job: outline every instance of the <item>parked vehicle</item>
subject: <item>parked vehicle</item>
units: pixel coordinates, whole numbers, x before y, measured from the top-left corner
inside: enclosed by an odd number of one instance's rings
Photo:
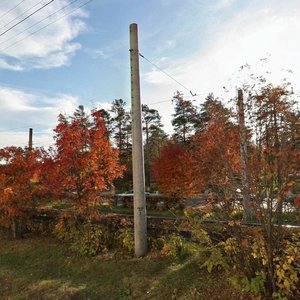
[[[133,190],[129,190],[131,191],[127,191],[119,194],[114,195],[117,197],[132,197],[134,196],[134,192]],[[145,195],[148,196],[152,193],[149,192],[145,192]]]
[[[126,206],[124,207],[132,206],[132,204],[130,205],[129,206],[128,202],[132,202],[133,200],[134,195],[134,191],[132,190],[131,190],[118,194],[115,195],[115,205],[118,206]],[[148,192],[145,192],[145,196],[147,196],[152,195]]]

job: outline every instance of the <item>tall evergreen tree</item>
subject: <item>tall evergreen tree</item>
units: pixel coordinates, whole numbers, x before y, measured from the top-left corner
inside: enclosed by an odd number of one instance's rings
[[[143,130],[145,134],[145,140],[146,144],[147,144],[152,133],[156,131],[159,128],[163,127],[163,126],[161,122],[161,117],[158,112],[158,111],[154,109],[150,109],[148,106],[143,104],[142,107],[142,116]]]
[[[112,106],[110,112],[112,113],[113,129],[113,138],[115,142],[115,144],[117,148],[120,152],[121,154],[126,147],[127,132],[128,134],[129,128],[129,123],[128,125],[129,119],[128,114],[125,109],[126,103],[124,100],[120,99],[115,99],[112,104]]]
[[[195,121],[195,128],[197,132],[202,131],[206,129],[210,121],[214,116],[217,113],[224,118],[228,118],[229,114],[230,116],[230,110],[225,107],[224,106],[221,101],[214,97],[213,93],[210,93],[205,99],[204,103],[200,105],[200,110]]]
[[[151,185],[151,165],[152,161],[158,157],[159,150],[164,144],[167,138],[167,136],[164,132],[162,128],[163,126],[161,122],[161,117],[158,112],[158,111],[154,109],[150,109],[147,105],[142,105],[142,116],[143,130],[145,134],[144,152],[145,156],[145,176],[146,186],[149,188]]]
[[[100,112],[101,118],[102,118],[106,125],[106,134],[109,139],[110,139],[113,132],[113,120],[111,116],[111,115],[108,110],[103,109],[99,109],[99,114]]]
[[[171,116],[173,116],[172,124],[174,127],[174,138],[179,142],[185,144],[190,138],[194,131],[195,125],[197,118],[197,111],[195,106],[193,105],[192,100],[184,100],[183,93],[177,92],[173,99],[175,102],[175,113]]]
[[[121,164],[126,166],[126,170],[122,179],[118,180],[116,184],[117,189],[121,190],[128,189],[132,188],[132,141],[131,118],[130,113],[126,109],[126,102],[121,99],[117,99],[113,101],[112,106],[110,111],[112,115],[112,136],[114,143],[120,154],[120,158]]]

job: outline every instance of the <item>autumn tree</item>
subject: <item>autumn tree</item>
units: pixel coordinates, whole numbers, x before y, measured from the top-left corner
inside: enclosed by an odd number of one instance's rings
[[[182,93],[177,92],[173,99],[175,103],[175,112],[173,115],[172,124],[174,128],[174,137],[177,141],[185,144],[193,133],[195,128],[197,117],[197,111],[191,100],[185,100]]]
[[[233,208],[234,203],[238,200],[237,190],[239,186],[240,159],[239,152],[239,142],[238,127],[230,121],[229,116],[223,113],[223,109],[219,110],[218,106],[216,106],[205,129],[195,134],[190,143],[190,150],[192,158],[190,167],[192,174],[194,188],[199,193],[206,191],[211,191],[213,200],[216,200],[219,205],[221,205],[229,211]]]
[[[299,177],[299,137],[300,133],[299,122],[299,111],[295,105],[295,96],[292,90],[286,83],[279,86],[275,86],[271,84],[267,84],[265,78],[257,77],[258,81],[257,85],[243,85],[243,92],[247,96],[244,109],[245,113],[245,127],[249,132],[247,144],[243,146],[247,146],[248,160],[246,165],[249,176],[249,191],[256,214],[257,221],[261,223],[262,232],[258,239],[262,240],[262,250],[265,254],[263,263],[266,283],[266,287],[270,294],[279,292],[282,287],[278,285],[281,275],[276,272],[277,264],[276,257],[285,251],[286,243],[286,239],[280,227],[283,221],[283,215],[282,206],[283,202],[287,200],[287,195],[288,191],[293,189]],[[287,276],[284,283],[290,286]],[[291,285],[290,290],[297,288]]]
[[[0,182],[0,223],[3,225],[11,228],[14,238],[18,236],[22,222],[26,216],[26,209],[33,206],[36,202],[40,187],[39,182],[39,176],[41,168],[40,157],[40,152],[37,148],[32,150],[13,147],[7,147],[0,150],[0,163],[1,167]]]
[[[170,141],[161,149],[159,157],[153,162],[152,171],[157,185],[162,193],[168,196],[177,197],[184,199],[191,195],[194,192],[191,185],[191,181],[193,181],[190,171],[190,164],[191,166],[190,158],[186,149],[185,146],[174,141]]]
[[[90,116],[84,113],[83,108],[79,108],[70,118],[63,115],[59,115],[58,124],[55,129],[56,151],[52,156],[47,157],[44,161],[45,167],[49,175],[46,179],[48,185],[55,195],[61,199],[67,199],[71,200],[73,204],[80,208],[86,208],[101,201],[100,192],[109,189],[113,181],[122,175],[123,167],[119,165],[118,150],[113,149],[107,137],[105,123],[99,111],[93,111]]]
[[[254,93],[249,93],[248,100],[248,113],[249,123],[253,131],[255,147],[255,151],[253,154],[252,177],[253,181],[252,186],[252,192],[256,197],[257,200],[260,204],[264,198],[268,198],[272,203],[277,199],[278,203],[277,209],[280,217],[282,210],[282,203],[286,193],[293,183],[299,174],[299,121],[298,112],[295,107],[293,97],[293,93],[289,91],[287,85],[273,87],[269,84]]]
[[[237,189],[239,186],[240,158],[239,153],[239,142],[238,127],[231,120],[231,115],[229,111],[224,108],[222,104],[210,98],[207,106],[206,118],[201,130],[191,137],[189,143],[184,146],[173,142],[162,149],[161,155],[154,165],[154,174],[160,189],[166,193],[172,194],[172,192],[185,198],[209,191],[215,196],[211,197],[230,211],[238,197]]]
[[[149,172],[148,179],[150,188],[152,184],[154,181],[152,174],[152,167],[155,160],[159,158],[161,150],[165,147],[169,140],[167,135],[164,131],[163,129],[159,128],[157,130],[153,132],[149,138],[148,142],[145,146],[145,152],[147,153],[148,167]]]

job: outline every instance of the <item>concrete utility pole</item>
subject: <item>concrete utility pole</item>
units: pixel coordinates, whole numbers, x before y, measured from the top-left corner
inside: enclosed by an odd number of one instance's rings
[[[240,88],[238,91],[238,96],[237,103],[239,128],[240,144],[241,169],[242,189],[243,201],[244,213],[245,221],[251,221],[253,210],[251,199],[250,186],[249,181],[248,158],[247,144],[246,133],[247,135],[245,123],[244,107],[243,92]]]
[[[29,150],[32,150],[33,144],[33,129],[31,128],[29,128],[29,140],[28,144]]]
[[[130,24],[130,55],[131,77],[131,87],[132,109],[132,117],[133,147],[132,153],[133,167],[133,178],[134,200],[134,225],[135,247],[135,254],[138,258],[147,254],[147,225],[146,212],[145,189],[144,160],[143,152],[142,129],[141,111],[140,90],[139,61],[138,36],[138,29],[137,24]]]

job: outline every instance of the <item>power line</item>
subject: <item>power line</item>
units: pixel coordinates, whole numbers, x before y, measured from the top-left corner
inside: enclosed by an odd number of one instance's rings
[[[13,128],[9,128],[4,130],[0,130],[0,132],[8,132],[22,129],[30,127],[28,126],[23,126],[21,127]]]
[[[29,11],[31,10],[44,1],[45,0],[42,0],[36,4],[32,7],[26,10],[21,14],[7,23],[7,24],[1,27],[0,28],[1,29],[5,28],[6,27],[14,21],[18,19]]]
[[[9,13],[16,8],[21,4],[22,4],[22,2],[26,1],[24,0],[21,1],[13,7],[0,16],[0,20],[1,19]]]
[[[25,126],[21,126],[12,128],[0,129],[0,132],[9,133],[13,132],[16,133],[21,133],[28,132],[28,128],[31,128],[29,127],[33,125],[23,125]],[[51,133],[43,131],[35,131],[34,134],[51,134],[52,132]],[[53,128],[48,128],[45,130],[51,129]],[[24,130],[25,129],[27,130]]]
[[[67,5],[66,5],[60,9],[52,13],[45,18],[35,23],[30,26],[19,32],[13,36],[1,42],[0,41],[0,45],[1,45],[11,40],[25,32],[39,24],[50,18],[54,15],[70,6],[79,0],[74,0]]]
[[[157,101],[158,102],[147,103],[147,105],[154,105],[167,102],[173,101],[174,100],[172,97],[172,99]],[[202,93],[196,95],[198,96],[203,95],[207,95],[211,92],[205,92],[207,93]],[[189,101],[193,101],[196,99],[192,98],[193,99],[184,98],[184,100]],[[145,104],[144,102],[143,104]]]
[[[149,105],[154,105],[167,102],[173,101],[173,99],[167,99],[169,100],[164,100],[156,102],[146,104]],[[185,99],[183,100],[187,100],[187,101],[191,99]]]
[[[52,0],[48,2],[47,3],[24,18],[9,28],[0,34],[0,36],[4,36],[3,35],[11,30],[32,16],[38,12],[43,9],[50,4],[56,0]]]
[[[152,65],[163,73],[170,78],[175,82],[181,86],[185,89],[194,97],[198,94],[194,93],[192,93],[192,91],[169,74],[155,64],[148,59],[143,55],[140,52],[139,55],[140,56],[143,58]]]
[[[58,18],[44,26],[33,32],[29,34],[23,38],[19,40],[18,40],[12,44],[2,49],[0,49],[0,51],[4,51],[19,43],[27,38],[32,35],[55,23],[61,19],[71,14],[77,10],[87,5],[93,1],[94,0],[90,0],[77,7],[73,10],[63,15],[59,18]]]
[[[53,139],[49,140],[51,139],[47,140],[35,140],[37,141],[33,142],[33,145],[38,145],[47,143],[48,144],[54,144],[55,142],[55,140]]]
[[[25,132],[25,134],[29,131],[21,131],[7,130],[5,131],[0,131],[1,132],[0,135],[23,135]],[[34,132],[34,135],[43,135],[48,136],[52,134],[53,133],[41,132]]]

